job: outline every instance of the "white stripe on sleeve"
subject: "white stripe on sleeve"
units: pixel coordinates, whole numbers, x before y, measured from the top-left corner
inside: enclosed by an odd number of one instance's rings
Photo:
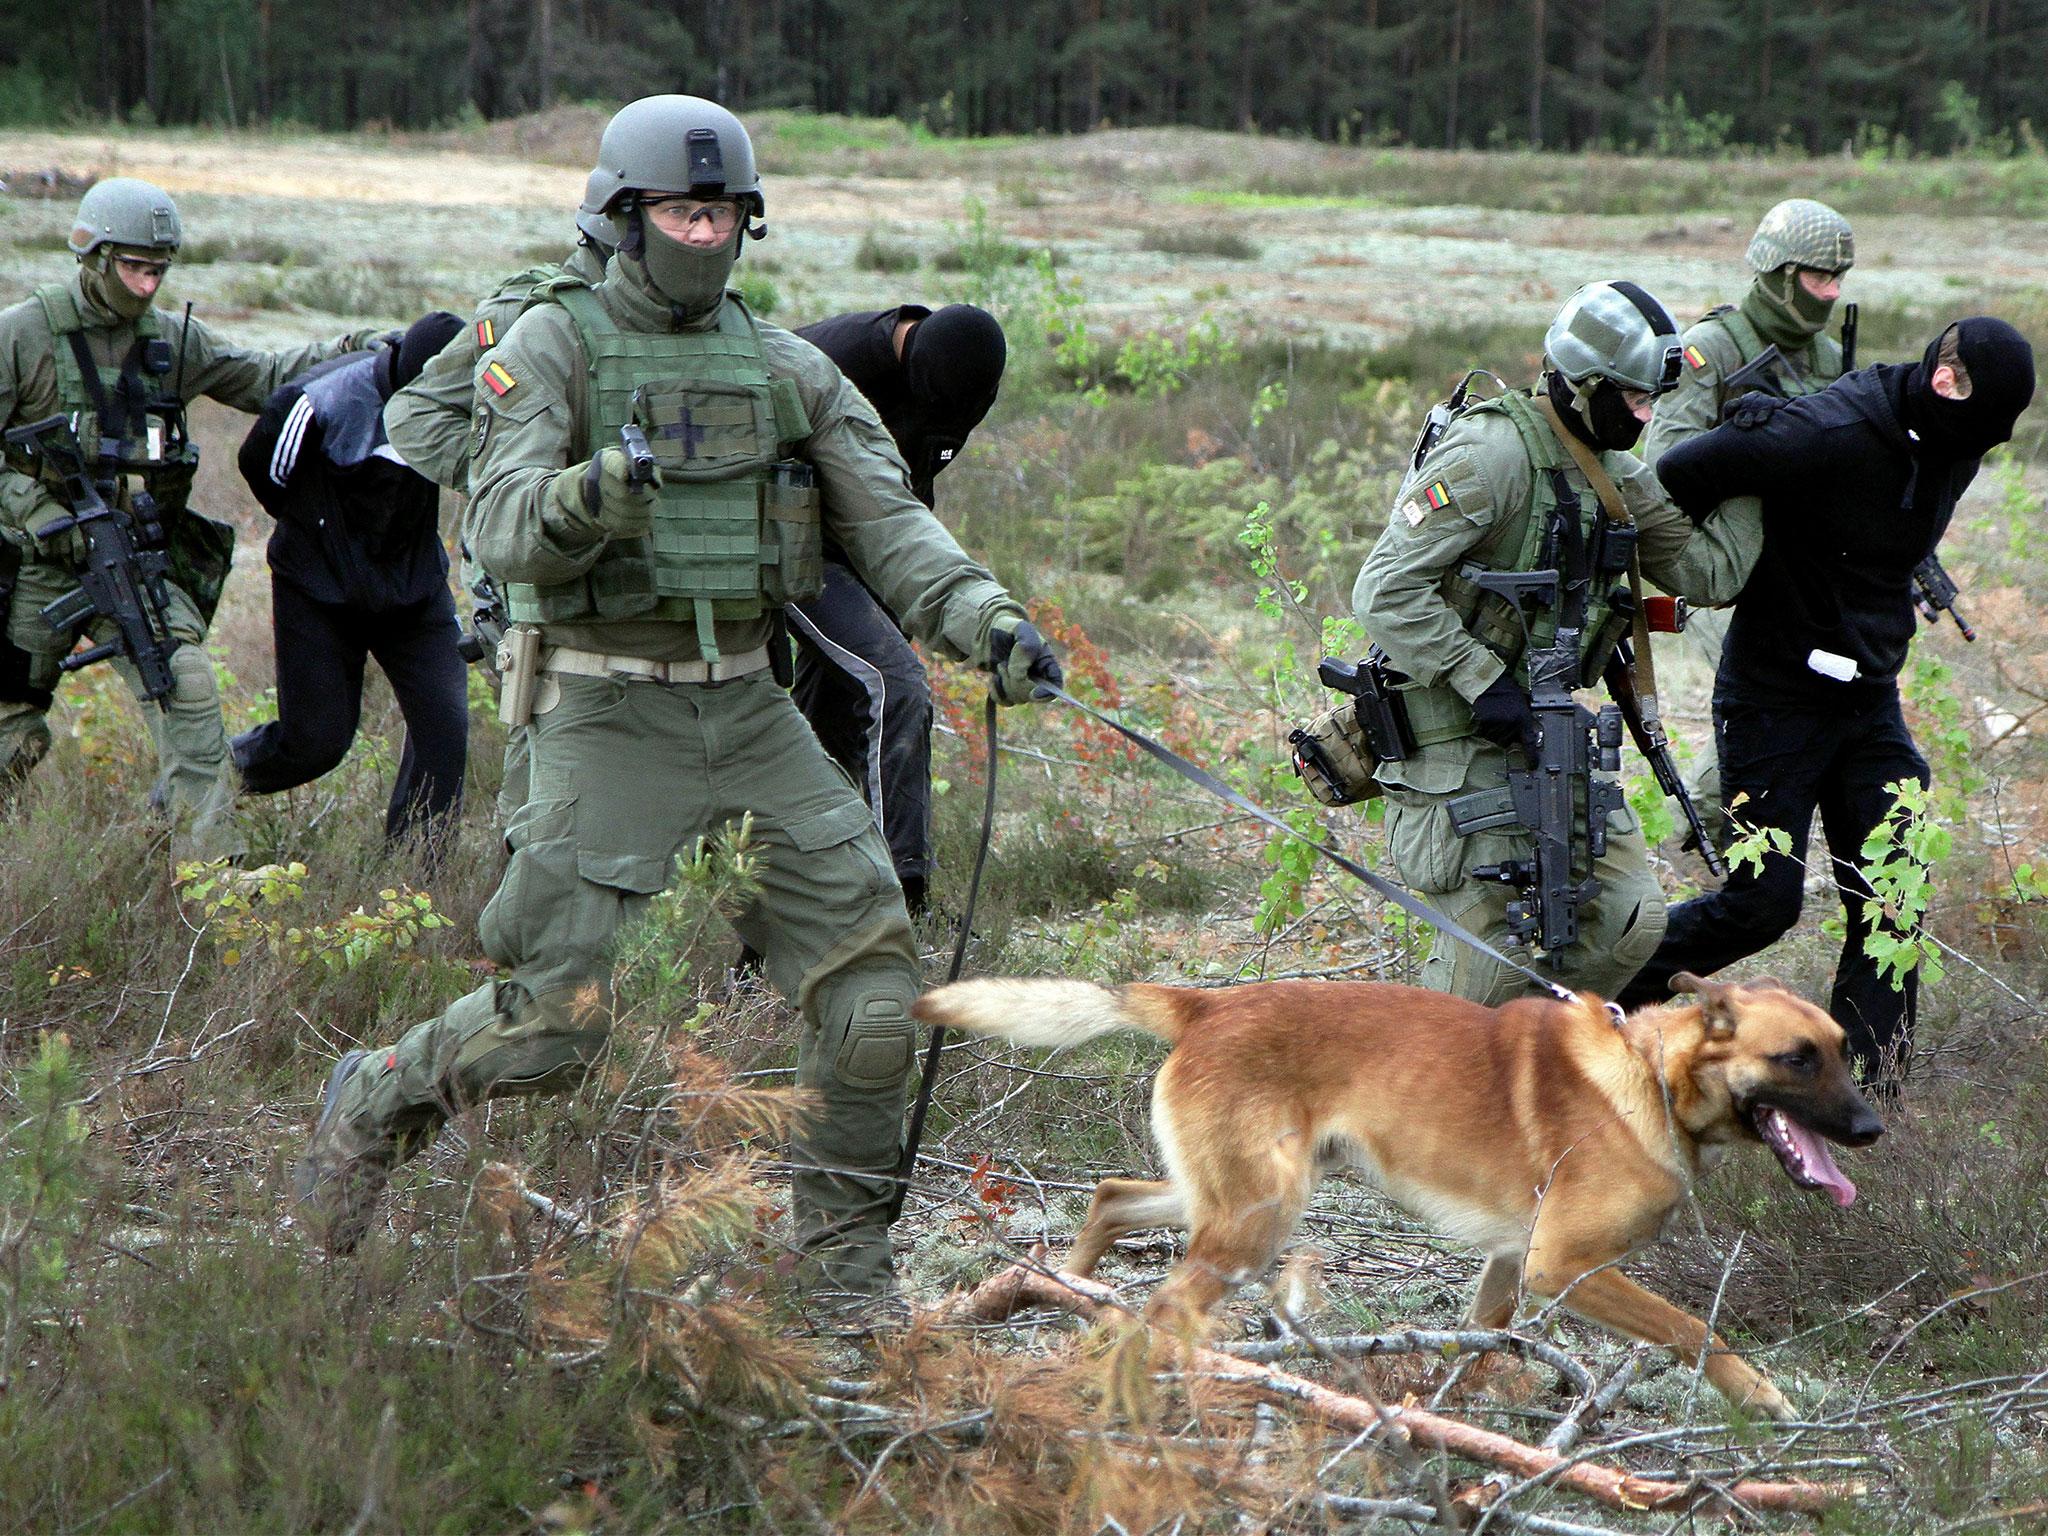
[[[314,417],[313,402],[302,393],[288,414],[281,428],[270,465],[270,477],[278,487],[286,486],[293,471],[308,427]]]

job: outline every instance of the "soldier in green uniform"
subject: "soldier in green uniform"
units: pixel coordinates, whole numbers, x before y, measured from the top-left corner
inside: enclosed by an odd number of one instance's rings
[[[1757,227],[1745,254],[1753,279],[1739,305],[1718,307],[1685,331],[1681,339],[1684,363],[1678,387],[1657,399],[1641,455],[1652,466],[1673,446],[1720,425],[1725,407],[1738,395],[1756,390],[1786,398],[1819,392],[1844,372],[1843,348],[1826,331],[1854,255],[1853,233],[1846,219],[1828,205],[1809,199],[1786,199],[1770,209]],[[1691,793],[1710,836],[1720,841],[1726,834],[1718,765],[1710,738],[1704,758],[1696,768]],[[1719,613],[1695,613],[1687,631],[1717,664],[1727,628]]]
[[[182,226],[173,200],[158,187],[126,177],[99,181],[82,197],[69,241],[78,265],[70,281],[47,284],[0,314],[0,426],[11,427],[61,413],[74,417],[80,444],[92,454],[108,422],[121,442],[121,495],[147,490],[155,499],[170,560],[170,630],[180,643],[168,660],[173,683],[165,708],[146,707],[158,754],[157,796],[173,814],[180,854],[238,856],[246,849],[229,813],[237,787],[205,634],[232,557],[233,532],[194,513],[187,504],[198,455],[184,431],[184,401],[200,394],[253,414],[286,379],[352,346],[354,336],[269,354],[231,347],[203,322],[154,310],[154,296],[182,241]],[[18,565],[7,610],[7,639],[26,656],[25,676],[0,684],[0,782],[23,779],[49,749],[47,713],[71,637],[52,633],[39,610],[75,588],[86,535],[58,527],[71,513],[29,462],[11,451],[0,477],[0,560]],[[116,662],[132,689],[142,684],[131,665]]]
[[[539,659],[531,713],[531,792],[507,828],[512,861],[480,924],[486,949],[504,972],[389,1047],[342,1057],[295,1180],[301,1210],[332,1250],[348,1250],[364,1235],[390,1169],[458,1108],[495,1096],[565,1091],[580,1081],[604,1048],[611,1021],[610,950],[614,935],[670,883],[675,859],[701,836],[749,814],[761,858],[759,895],[733,922],[802,1015],[798,1080],[818,1101],[793,1149],[796,1233],[823,1288],[869,1297],[892,1281],[887,1222],[921,978],[905,903],[872,815],[771,675],[769,644],[778,607],[818,590],[824,532],[920,640],[991,669],[998,700],[1021,703],[1058,665],[1021,608],[909,492],[906,467],[870,406],[811,344],[755,319],[726,283],[764,208],[750,140],[735,116],[701,98],[659,95],[624,107],[605,137],[622,247],[598,285],[564,277],[523,313],[478,370],[469,521],[478,558],[507,589],[514,628],[502,652],[508,693],[524,693],[521,636],[534,635]],[[641,427],[659,464],[652,482],[638,484],[620,430]]]
[[[413,469],[449,489],[468,497],[476,369],[544,285],[566,274],[596,287],[617,245],[617,229],[602,210],[618,191],[615,175],[604,168],[602,146],[599,166],[590,173],[576,219],[577,241],[561,263],[530,268],[505,279],[478,305],[469,327],[386,405],[384,420],[389,441]],[[462,580],[473,601],[472,626],[479,655],[490,656],[502,635],[505,620],[497,593],[475,558],[466,516],[461,536]],[[501,826],[525,799],[529,771],[526,728],[513,727],[508,736],[497,808]]]
[[[1475,877],[1475,870],[1531,856],[1527,830],[1511,827],[1459,834],[1448,803],[1459,794],[1499,790],[1534,751],[1536,727],[1528,699],[1523,627],[1507,601],[1474,585],[1479,574],[1537,570],[1550,524],[1576,512],[1581,569],[1565,569],[1565,580],[1587,584],[1582,681],[1596,682],[1626,623],[1615,595],[1627,593],[1626,576],[1596,563],[1607,518],[1596,486],[1562,435],[1568,433],[1597,464],[1634,532],[1642,573],[1694,601],[1730,601],[1745,580],[1761,543],[1760,516],[1712,517],[1698,528],[1666,498],[1653,473],[1630,452],[1658,394],[1670,388],[1680,367],[1677,329],[1661,306],[1634,283],[1594,283],[1568,299],[1545,336],[1547,370],[1534,390],[1508,393],[1462,410],[1422,460],[1360,572],[1352,599],[1357,617],[1385,657],[1416,745],[1406,760],[1379,763],[1389,849],[1402,879],[1456,921],[1499,947],[1508,942],[1509,886]],[[1653,953],[1663,930],[1663,904],[1634,815],[1624,807],[1608,817],[1605,854],[1573,875],[1598,881],[1598,893],[1578,908],[1579,939],[1536,962],[1564,985],[1612,996]],[[1423,968],[1422,984],[1492,1005],[1517,995],[1525,980],[1462,944],[1440,935]]]

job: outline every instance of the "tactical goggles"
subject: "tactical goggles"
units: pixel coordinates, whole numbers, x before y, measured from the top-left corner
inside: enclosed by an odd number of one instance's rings
[[[113,258],[115,265],[128,275],[138,278],[150,278],[163,279],[172,264],[168,258],[146,258],[117,254]]]
[[[679,195],[641,198],[639,206],[667,230],[686,231],[701,221],[707,224],[715,235],[728,236],[740,224],[741,212],[738,202],[731,199],[702,200]]]

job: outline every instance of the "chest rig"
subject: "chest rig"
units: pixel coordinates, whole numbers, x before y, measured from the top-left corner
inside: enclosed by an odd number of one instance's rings
[[[125,492],[137,486],[150,495],[161,518],[185,511],[200,454],[188,436],[184,403],[176,392],[175,361],[152,309],[134,322],[135,340],[119,363],[104,367],[94,359],[73,293],[63,284],[46,284],[34,291],[53,336],[59,410],[74,419],[76,437],[88,456],[98,458],[98,474],[118,477]]]
[[[1818,393],[1827,388],[1838,375],[1827,374],[1818,334],[1801,350],[1788,354],[1783,349],[1765,341],[1749,318],[1737,306],[1723,305],[1709,311],[1705,318],[1721,325],[1735,343],[1742,365],[1722,380],[1719,404],[1724,407],[1747,390],[1760,390],[1787,399]],[[1850,331],[1845,330],[1845,347]]]
[[[643,429],[663,479],[647,537],[609,542],[589,572],[569,582],[511,585],[507,597],[514,620],[541,623],[638,620],[693,622],[704,659],[718,661],[714,621],[745,621],[818,594],[824,582],[819,499],[811,466],[790,456],[812,428],[793,381],[775,378],[767,366],[758,329],[743,303],[728,295],[715,330],[685,334],[626,331],[617,326],[594,293],[577,279],[547,285],[538,301],[562,304],[579,331],[587,361],[582,452],[590,456],[618,443],[622,426]]]
[[[1506,415],[1516,428],[1532,468],[1533,492],[1523,508],[1507,511],[1472,558],[1442,579],[1440,593],[1468,631],[1502,658],[1520,685],[1528,686],[1524,648],[1548,646],[1555,638],[1560,610],[1573,607],[1574,587],[1584,592],[1584,611],[1580,657],[1580,686],[1597,681],[1613,648],[1627,630],[1629,601],[1627,582],[1638,533],[1633,523],[1612,520],[1585,487],[1570,453],[1527,394],[1511,393],[1470,407],[1470,413],[1492,412]],[[1521,611],[1497,593],[1482,590],[1476,579],[1488,572],[1527,572],[1555,568],[1561,577],[1560,603]]]

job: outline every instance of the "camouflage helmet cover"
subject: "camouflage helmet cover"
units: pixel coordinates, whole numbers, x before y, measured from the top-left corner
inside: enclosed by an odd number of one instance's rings
[[[168,193],[150,183],[133,178],[118,177],[99,180],[82,196],[68,241],[69,249],[81,259],[104,245],[175,253],[182,243],[182,226],[176,206]]]
[[[694,96],[672,94],[644,97],[623,107],[606,126],[584,201],[603,212],[615,212],[622,193],[633,191],[735,197],[758,218],[765,212],[751,139],[737,117],[719,104]]]
[[[1624,281],[1601,281],[1582,286],[1562,306],[1545,335],[1545,354],[1550,365],[1577,387],[1598,376],[1625,388],[1663,393],[1676,385],[1683,357],[1677,327],[1665,307],[1638,285]]]
[[[1790,265],[1825,272],[1844,272],[1854,265],[1854,241],[1849,221],[1828,205],[1809,199],[1788,199],[1777,204],[1764,215],[1746,251],[1747,264],[1759,275]]]

